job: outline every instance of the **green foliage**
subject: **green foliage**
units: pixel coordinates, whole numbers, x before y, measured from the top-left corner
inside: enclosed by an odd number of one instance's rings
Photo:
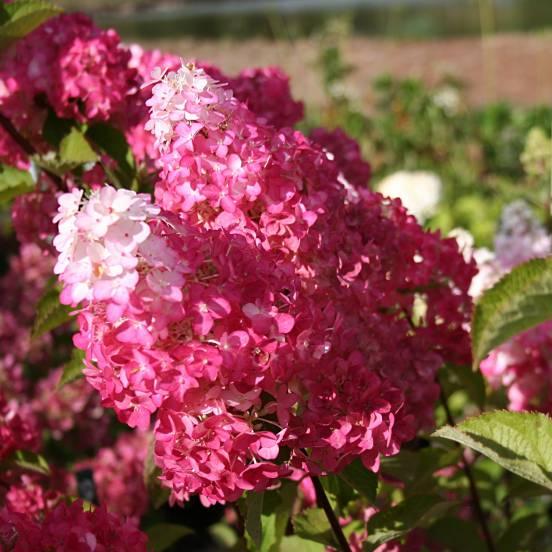
[[[377,493],[378,483],[377,475],[366,468],[362,463],[360,459],[356,459],[339,473],[339,478],[363,497],[372,503],[375,501]]]
[[[59,14],[62,10],[49,2],[44,0],[17,0],[9,4],[5,4],[0,7],[0,51],[6,48],[32,31],[44,22],[54,16]]]
[[[60,143],[59,150],[60,159],[62,163],[69,167],[76,167],[88,163],[93,162],[97,160],[97,155],[90,145],[84,134],[74,127],[63,137]]]
[[[447,502],[437,495],[415,495],[404,500],[394,507],[379,512],[368,520],[368,537],[363,548],[367,552],[374,550],[380,545],[400,537],[415,528],[428,523],[434,518],[441,514],[452,506],[452,502]]]
[[[66,305],[61,304],[59,298],[59,291],[55,284],[53,279],[46,289],[43,295],[39,301],[36,308],[36,314],[31,337],[36,338],[70,321],[72,308]]]
[[[471,401],[476,404],[480,410],[484,407],[486,399],[486,387],[484,378],[479,370],[472,370],[469,365],[447,365],[441,371],[439,377],[440,383],[444,388],[447,396],[450,396],[454,391],[463,390]]]
[[[505,276],[492,288],[486,291],[477,303],[474,312],[472,323],[472,349],[475,369],[486,355],[494,348],[503,343],[513,336],[547,320],[552,318],[552,258],[532,260],[515,268]]]
[[[486,456],[501,466],[519,476],[552,490],[552,419],[544,414],[501,411],[495,411],[483,414],[477,417],[467,419],[455,427],[445,426],[436,431],[432,436],[453,440]]]
[[[29,171],[21,170],[15,168],[4,164],[0,164],[0,205],[8,202],[18,196],[34,190],[35,186],[32,176]]]
[[[460,452],[457,450],[453,450],[445,448],[428,447],[415,451],[404,449],[397,455],[382,459],[382,473],[405,483],[405,494],[409,495],[421,493],[430,493],[435,491],[437,487],[437,481],[434,476],[435,472],[446,467],[455,465],[459,462]]]
[[[448,552],[485,552],[487,549],[480,536],[479,529],[473,522],[456,517],[443,517],[435,522],[428,530],[428,533],[433,540],[445,547]]]
[[[240,502],[240,510],[244,516],[245,522],[246,539],[249,544],[249,548],[258,552],[278,552],[291,516],[292,507],[297,495],[297,487],[295,483],[284,480],[278,489],[261,493],[249,492]]]
[[[50,468],[47,461],[41,456],[32,452],[19,450],[6,460],[0,463],[0,470],[19,469],[36,473],[41,475],[50,476]]]
[[[319,508],[311,508],[293,517],[293,525],[295,533],[298,537],[325,545],[331,546],[335,546],[335,542],[331,527],[324,511]]]
[[[137,185],[137,171],[135,159],[123,133],[117,129],[105,123],[98,123],[91,126],[86,133],[86,137],[98,148],[114,160],[118,166],[114,170],[104,166],[104,170],[108,172],[110,179],[115,186],[134,189]]]
[[[73,348],[70,360],[64,365],[62,376],[58,384],[57,388],[60,389],[66,385],[83,377],[83,373],[85,353],[79,349]]]
[[[170,492],[168,488],[161,485],[159,478],[161,471],[155,464],[154,460],[153,439],[150,444],[144,465],[144,472],[143,476],[145,484],[151,504],[155,509],[159,509],[168,499]]]
[[[152,526],[145,531],[148,537],[148,543],[153,552],[163,552],[175,544],[183,537],[194,532],[187,527],[169,523],[159,523]]]
[[[323,544],[307,539],[300,538],[294,534],[293,536],[287,536],[283,538],[280,550],[279,552],[325,552],[326,548]]]

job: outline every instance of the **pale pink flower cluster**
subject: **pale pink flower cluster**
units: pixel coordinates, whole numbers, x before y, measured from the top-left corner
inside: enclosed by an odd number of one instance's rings
[[[510,410],[522,410],[537,409],[552,413],[552,324],[546,323],[527,331],[495,349],[481,364],[481,372],[495,388],[502,386],[506,387]],[[479,267],[479,273],[473,280],[470,292],[477,297],[495,283],[515,266],[534,258],[544,257],[552,253],[552,238],[524,201],[516,201],[507,206],[502,213],[500,224],[495,239],[495,251],[475,250],[474,255]]]
[[[100,393],[104,406],[110,407],[131,427],[148,428],[154,415],[154,453],[163,483],[171,489],[173,501],[184,502],[197,493],[204,504],[236,500],[246,490],[264,490],[297,469],[315,473],[338,470],[359,456],[368,469],[378,470],[380,455],[396,454],[402,442],[413,437],[418,426],[432,423],[433,401],[439,396],[435,373],[444,360],[462,361],[469,357],[469,340],[464,328],[471,309],[467,290],[474,270],[462,257],[454,240],[443,240],[436,234],[426,233],[399,203],[342,180],[343,167],[300,133],[267,124],[202,69],[190,64],[168,73],[158,70],[152,91],[150,129],[158,146],[161,175],[154,192],[160,212],[140,196],[124,196],[127,211],[115,207],[117,218],[133,227],[122,249],[120,232],[111,240],[116,192],[107,186],[83,202],[78,192],[62,197],[59,216],[60,234],[54,243],[61,253],[56,269],[64,286],[63,299],[81,307],[76,345],[86,351],[86,378]],[[414,330],[406,318],[413,315],[414,295],[423,290],[428,306],[424,323]],[[124,286],[110,284],[121,272],[130,277]],[[129,253],[122,265],[117,254]]]
[[[53,271],[60,276],[60,280],[65,284],[61,299],[65,304],[77,305],[81,301],[94,299],[99,300],[113,299],[115,303],[124,304],[128,301],[128,296],[138,283],[138,249],[150,236],[150,228],[146,220],[160,213],[158,209],[150,204],[148,196],[123,189],[116,190],[108,185],[97,191],[93,192],[89,198],[83,201],[82,190],[75,190],[59,197],[59,210],[53,221],[59,224],[59,232],[54,241],[54,245],[59,253],[58,260]]]

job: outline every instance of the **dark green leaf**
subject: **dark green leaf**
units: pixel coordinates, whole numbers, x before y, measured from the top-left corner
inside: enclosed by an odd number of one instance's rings
[[[69,119],[59,118],[56,114],[50,107],[48,110],[48,114],[45,120],[42,131],[42,136],[47,143],[57,150],[58,149],[63,138],[69,134],[73,125],[73,121]]]
[[[493,411],[464,421],[456,427],[446,426],[436,431],[432,436],[453,440],[473,449],[486,456],[504,468],[522,477],[552,490],[552,419],[544,414],[521,412]]]
[[[25,36],[51,17],[61,13],[61,9],[44,0],[17,0],[9,4],[3,5],[3,13],[7,18],[0,27],[0,50],[4,49],[19,39]]]
[[[487,549],[480,535],[478,527],[472,522],[458,518],[449,517],[445,517],[436,521],[428,530],[429,535],[432,539],[445,547],[448,552],[486,552]]]
[[[470,366],[466,365],[446,365],[440,373],[439,380],[444,385],[447,396],[450,396],[454,391],[461,390],[465,391],[470,399],[481,409],[485,406],[486,390],[485,381],[480,370],[472,370]]]
[[[324,511],[319,508],[311,508],[293,517],[293,524],[295,533],[298,537],[320,543],[326,545],[335,545],[334,538],[331,527]]]
[[[97,155],[90,145],[86,138],[77,128],[73,127],[67,135],[60,141],[59,152],[61,162],[66,165],[75,167],[87,163],[97,161]]]
[[[376,498],[378,485],[378,479],[376,475],[365,467],[358,458],[341,471],[338,475],[342,480],[364,497],[370,502],[374,502]]]
[[[537,531],[542,524],[541,516],[536,515],[530,515],[518,519],[511,524],[498,540],[496,544],[497,550],[501,552],[531,552],[533,549],[531,545],[532,541]]]
[[[185,526],[167,523],[159,523],[152,526],[145,531],[148,537],[148,543],[154,552],[163,552],[179,541],[182,537],[194,533],[191,529]]]
[[[85,353],[79,349],[74,348],[72,352],[71,359],[64,365],[62,376],[57,386],[58,390],[66,385],[83,377],[82,371],[84,367],[84,361]]]
[[[263,507],[264,493],[260,492],[248,492],[245,497],[246,510],[245,517],[245,530],[250,537],[255,547],[255,550],[259,550],[262,542],[263,532],[261,517]]]
[[[404,449],[397,455],[382,459],[382,473],[389,475],[405,483],[405,493],[409,495],[416,494],[427,494],[431,492],[437,484],[434,474],[437,471],[448,466],[454,465],[459,461],[460,455],[460,451],[457,447],[451,449],[432,447],[427,447],[415,452]]]
[[[427,523],[436,516],[452,506],[452,502],[444,502],[441,497],[432,495],[418,495],[407,498],[392,508],[380,511],[370,519],[367,526],[369,535],[363,549],[370,551],[387,542],[401,537],[413,529]]]
[[[59,290],[55,287],[48,287],[37,305],[35,319],[31,337],[35,338],[54,329],[71,320],[71,314],[72,308],[61,304],[59,300]]]
[[[144,472],[143,476],[146,487],[151,503],[155,509],[159,509],[168,499],[170,491],[167,487],[162,486],[159,477],[161,470],[155,465],[154,458],[154,443],[152,438],[149,446],[148,451],[144,465]]]
[[[136,180],[136,163],[133,154],[123,133],[117,129],[105,123],[97,123],[89,128],[86,134],[87,138],[101,150],[115,161],[118,167],[113,176],[117,180],[119,185],[126,188],[132,188]]]
[[[0,204],[7,202],[18,196],[34,190],[35,188],[35,184],[31,175],[28,171],[16,169],[16,168],[6,165],[0,164]]]
[[[472,324],[472,350],[474,362],[474,368],[478,368],[480,363],[491,350],[521,332],[552,318],[552,258],[545,259],[535,259],[516,267],[506,275],[492,288],[485,292],[475,306]]]

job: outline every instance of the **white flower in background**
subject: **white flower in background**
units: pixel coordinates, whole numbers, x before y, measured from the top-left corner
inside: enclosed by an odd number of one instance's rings
[[[439,177],[434,173],[423,171],[399,171],[384,178],[377,186],[377,190],[384,195],[394,198],[399,198],[408,211],[416,217],[419,222],[423,222],[435,213],[441,195],[442,183]]]
[[[445,111],[449,115],[453,115],[459,112],[461,103],[461,97],[457,88],[449,85],[442,87],[436,91],[432,98],[435,105],[436,105]]]
[[[473,279],[469,291],[470,295],[476,299],[486,290],[493,286],[501,277],[515,266],[534,258],[544,257],[552,253],[552,239],[542,224],[537,220],[529,206],[522,200],[518,200],[509,204],[503,209],[498,229],[494,240],[495,252],[490,251],[486,248],[474,248],[474,238],[467,230],[460,228],[451,231],[448,236],[456,238],[460,250],[468,262],[472,258],[476,261],[479,272]]]
[[[503,267],[509,269],[528,260],[549,255],[552,250],[552,241],[543,225],[539,222],[526,202],[522,200],[517,200],[506,206],[502,213],[498,232],[496,233],[494,243],[496,255]]]
[[[478,298],[485,290],[491,287],[499,279],[503,272],[503,270],[494,253],[486,248],[475,248],[475,241],[473,236],[470,232],[463,228],[455,228],[448,233],[448,236],[456,239],[460,251],[467,263],[474,258],[478,268],[478,272],[472,280],[469,291],[470,295],[474,298]]]

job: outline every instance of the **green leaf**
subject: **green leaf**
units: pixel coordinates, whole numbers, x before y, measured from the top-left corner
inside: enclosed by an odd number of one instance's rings
[[[334,536],[331,527],[324,511],[319,508],[311,508],[293,517],[293,524],[295,533],[298,537],[320,543],[326,545],[330,545],[335,546]]]
[[[19,468],[25,470],[30,471],[44,475],[50,475],[50,469],[46,460],[40,455],[27,451],[17,451],[6,460],[0,464],[0,468],[7,469]]]
[[[378,512],[367,522],[368,536],[363,549],[370,552],[380,545],[392,540],[399,538],[418,526],[428,523],[431,519],[451,507],[453,503],[444,501],[438,495],[418,495],[407,498],[392,508]]]
[[[490,351],[510,338],[521,332],[552,318],[552,258],[534,259],[515,268],[501,279],[494,287],[486,291],[476,304],[472,321],[472,348],[474,369],[478,367],[480,363]]]
[[[448,552],[484,552],[487,550],[485,545],[480,536],[478,528],[473,522],[454,517],[443,517],[435,522],[428,530],[429,537],[445,547]]]
[[[60,389],[66,385],[83,377],[83,373],[85,353],[79,349],[74,348],[71,355],[71,359],[64,365],[62,376],[56,388]]]
[[[39,301],[36,309],[36,313],[32,333],[33,338],[38,337],[54,329],[71,320],[70,312],[72,311],[72,307],[60,304],[59,295],[59,290],[55,287],[49,286]]]
[[[98,157],[86,138],[77,128],[73,127],[67,135],[60,141],[59,152],[61,162],[69,166],[78,166],[87,163],[96,161]]]
[[[262,535],[261,542],[258,552],[279,552],[282,539],[284,536],[291,514],[292,507],[297,495],[297,485],[289,481],[283,481],[279,489],[271,491],[266,491],[264,494],[263,506],[261,518]]]
[[[49,2],[42,0],[17,0],[2,7],[3,23],[0,27],[0,50],[5,49],[14,42],[23,37],[32,31],[50,18],[62,12],[61,8],[55,6]]]
[[[378,484],[378,479],[377,475],[366,468],[359,459],[356,459],[339,473],[338,477],[342,479],[345,483],[355,490],[362,496],[366,498],[369,502],[373,503],[376,499]]]
[[[383,474],[389,475],[405,483],[405,494],[409,495],[418,494],[430,494],[437,485],[437,480],[434,476],[435,472],[445,467],[457,464],[460,458],[460,450],[456,447],[451,449],[432,447],[427,447],[415,452],[410,450],[401,450],[399,454],[394,456],[382,459],[382,466],[381,470]]]
[[[552,490],[552,419],[543,414],[537,413],[498,411],[494,411],[472,418],[467,419],[456,427],[448,426],[443,427],[436,431],[433,436],[452,440],[477,451],[486,456],[504,468],[526,479]]]
[[[0,164],[0,203],[6,203],[18,196],[34,190],[35,188],[35,183],[29,171],[16,169],[16,168],[6,165]]]
[[[251,538],[256,550],[260,549],[262,541],[263,534],[261,516],[263,507],[264,493],[260,492],[248,492],[245,497],[246,510],[245,517],[245,529],[247,533]]]
[[[137,176],[136,171],[136,163],[131,149],[123,133],[117,129],[105,123],[98,123],[89,127],[86,133],[87,138],[97,147],[110,157],[116,162],[118,167],[113,176],[119,186],[126,188],[132,188],[136,181]]]
[[[288,536],[283,538],[279,552],[325,552],[326,548],[324,545],[310,540],[303,539],[295,535],[293,536]]]
[[[474,370],[468,365],[447,365],[441,370],[439,378],[441,384],[444,385],[446,396],[450,396],[454,392],[458,390],[464,390],[472,401],[481,409],[484,407],[486,398],[486,388],[485,381],[480,370]]]
[[[185,526],[167,523],[159,523],[152,526],[146,530],[150,547],[152,548],[154,552],[163,552],[179,541],[182,537],[194,533],[191,529]]]
[[[69,135],[74,123],[71,119],[59,118],[52,108],[48,108],[48,112],[42,130],[42,135],[45,141],[54,148],[58,150],[61,142],[65,136]]]
[[[159,477],[161,472],[160,468],[155,465],[154,458],[154,442],[152,438],[148,448],[148,451],[144,465],[144,471],[143,475],[144,481],[148,494],[151,503],[156,510],[160,508],[168,499],[170,491],[167,487],[162,486]]]
[[[509,526],[496,543],[497,550],[501,552],[528,552],[532,550],[532,541],[537,531],[542,524],[541,516],[535,515],[529,515],[516,520]]]

